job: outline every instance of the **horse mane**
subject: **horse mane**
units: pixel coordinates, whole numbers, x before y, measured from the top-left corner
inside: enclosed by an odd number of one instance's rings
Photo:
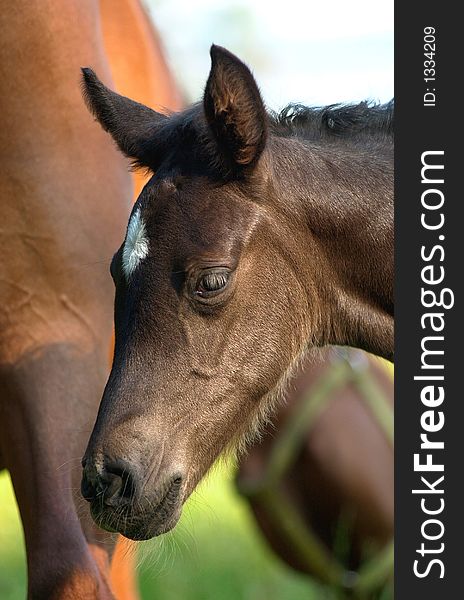
[[[323,141],[327,143],[377,144],[391,146],[393,141],[394,99],[384,104],[366,101],[355,104],[334,104],[322,107],[310,107],[296,103],[290,103],[279,112],[267,111],[269,131],[277,137],[294,138],[314,142]],[[147,174],[152,173],[162,161],[161,157],[176,148],[177,159],[192,170],[208,168],[210,175],[225,177],[217,163],[217,148],[211,137],[204,115],[203,103],[199,101],[180,112],[164,112],[168,117],[159,129],[156,136],[150,137],[142,142],[143,149],[150,155],[153,163],[148,166],[137,158],[132,159],[131,166],[133,170],[143,169]]]
[[[338,140],[343,139],[351,139],[380,138],[386,140],[393,140],[394,104],[393,99],[386,103],[382,104],[369,101],[364,101],[357,104],[334,104],[323,107],[310,107],[300,104],[289,104],[279,112],[270,112],[270,119],[271,129],[275,135],[283,137],[297,137],[313,141],[324,139]]]

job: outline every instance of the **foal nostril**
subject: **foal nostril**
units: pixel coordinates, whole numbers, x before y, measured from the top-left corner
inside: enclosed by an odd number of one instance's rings
[[[102,467],[98,468],[87,461],[83,474],[81,485],[81,492],[83,497],[90,502],[97,501],[108,506],[114,506],[123,504],[129,502],[134,496],[136,489],[133,469],[129,464],[124,461],[108,461]]]
[[[118,461],[107,464],[102,479],[103,483],[106,485],[103,491],[103,500],[105,504],[112,506],[119,504],[125,501],[129,501],[134,497],[135,491],[135,480],[131,466],[124,461]]]
[[[123,489],[123,482],[122,478],[118,475],[114,474],[105,474],[105,481],[104,486],[102,489],[102,499],[104,504],[108,506],[115,506],[121,503],[122,494],[121,492]]]
[[[95,498],[96,494],[95,486],[92,483],[87,476],[88,475],[84,472],[81,482],[81,493],[84,499],[90,502]]]

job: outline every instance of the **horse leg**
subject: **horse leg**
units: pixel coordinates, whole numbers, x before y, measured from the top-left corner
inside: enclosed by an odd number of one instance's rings
[[[106,356],[98,356],[96,352],[84,352],[76,345],[62,342],[41,347],[23,356],[12,365],[2,365],[0,372],[0,415],[0,437],[5,465],[10,471],[24,527],[28,565],[29,597],[35,600],[104,600],[113,598],[108,581],[109,573],[109,558],[116,538],[100,531],[91,523],[87,507],[80,523],[76,510],[73,495],[80,476],[80,456],[95,417],[98,402],[106,376]]]
[[[119,536],[113,554],[111,562],[110,583],[118,600],[139,600],[136,572],[135,543]]]

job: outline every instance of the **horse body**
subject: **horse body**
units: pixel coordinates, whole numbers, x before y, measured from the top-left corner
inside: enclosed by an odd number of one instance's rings
[[[163,54],[159,36],[138,0],[126,0],[115,5],[114,0],[100,0],[102,27],[104,44],[111,62],[111,70],[115,86],[121,93],[145,104],[155,105],[159,110],[180,110],[184,103],[166,63]],[[136,199],[147,179],[146,175],[136,171],[133,175],[135,184],[134,199]],[[134,68],[138,74],[134,77]]]
[[[103,39],[100,4],[95,0],[60,3],[50,1],[3,3],[0,19],[0,135],[2,223],[0,227],[0,299],[0,466],[10,470],[24,526],[28,559],[29,593],[33,598],[112,598],[107,578],[108,557],[115,539],[101,533],[88,517],[78,518],[73,499],[78,483],[79,457],[93,421],[97,404],[107,373],[108,350],[111,336],[112,290],[107,271],[113,248],[123,234],[133,188],[125,161],[93,124],[82,101],[78,75],[81,64],[94,64],[108,83],[112,82],[110,62],[114,41]],[[124,31],[132,30],[132,37],[143,41],[149,31],[138,3],[130,1],[126,11],[104,11],[103,18],[114,22],[105,28],[115,27],[118,19],[124,18]],[[148,82],[156,78],[153,62],[144,53],[154,48],[149,38],[145,48],[137,48],[137,64]],[[178,97],[170,82],[171,88],[151,98],[177,108]],[[129,74],[128,70],[120,74],[116,60],[113,73],[121,83]],[[136,11],[138,20],[131,19],[127,12]],[[132,69],[131,79],[138,77]]]
[[[128,157],[155,173],[141,193],[131,215],[125,239],[114,256],[111,269],[116,288],[115,313],[116,344],[113,365],[85,457],[82,489],[96,521],[133,539],[145,539],[169,530],[178,520],[183,503],[220,452],[250,437],[272,408],[288,376],[311,346],[353,345],[391,359],[393,355],[393,153],[391,129],[392,107],[351,107],[312,113],[303,136],[288,123],[267,115],[255,81],[247,67],[227,50],[212,46],[212,65],[202,104],[168,117],[110,91],[90,69],[83,69],[86,99],[92,112]]]
[[[275,552],[292,567],[317,577],[324,582],[341,585],[353,583],[355,572],[386,547],[393,537],[393,446],[389,428],[393,421],[393,387],[391,377],[377,359],[352,349],[340,356],[340,348],[322,350],[320,360],[309,357],[287,391],[285,400],[258,443],[252,446],[240,462],[237,478],[238,487],[248,500],[259,525]],[[307,530],[312,537],[303,548],[288,531],[289,507],[297,515],[299,527]],[[380,586],[391,573],[388,568],[381,572],[372,587]],[[331,569],[336,562],[341,566],[338,582],[331,580]],[[370,398],[361,388],[367,382]],[[316,558],[310,551],[317,547]],[[352,572],[351,578],[345,576],[347,570]],[[371,394],[373,385],[376,397]]]

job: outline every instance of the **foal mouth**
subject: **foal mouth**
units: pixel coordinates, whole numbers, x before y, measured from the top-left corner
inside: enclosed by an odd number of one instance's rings
[[[180,518],[182,510],[182,494],[180,493],[181,483],[180,479],[176,478],[169,485],[162,496],[155,504],[145,497],[140,500],[133,499],[131,503],[118,507],[108,506],[96,500],[92,502],[90,507],[92,518],[100,528],[112,533],[119,533],[128,538],[135,541],[141,541],[148,540],[165,533],[174,528]]]

